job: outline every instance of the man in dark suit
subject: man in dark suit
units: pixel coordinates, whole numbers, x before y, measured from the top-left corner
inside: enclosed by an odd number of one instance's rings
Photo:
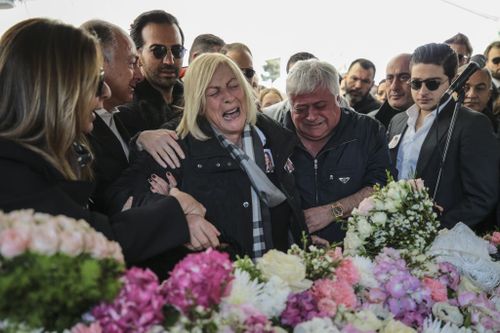
[[[118,117],[113,116],[118,113],[117,106],[130,102],[133,98],[135,86],[142,78],[138,62],[138,55],[134,44],[130,37],[119,27],[108,22],[99,20],[92,20],[83,24],[82,28],[95,34],[99,40],[104,59],[105,82],[111,88],[111,97],[104,101],[104,108],[95,111],[94,129],[88,137],[94,154],[94,169],[96,180],[96,188],[91,198],[93,203],[91,209],[107,214],[109,209],[109,205],[105,195],[107,189],[128,166],[129,154],[129,145],[130,135]]]
[[[418,177],[423,179],[431,194],[435,194],[435,201],[442,209],[440,220],[443,227],[451,228],[460,221],[478,229],[481,224],[494,209],[498,196],[499,180],[500,148],[494,134],[490,121],[482,114],[463,107],[458,110],[457,118],[439,180],[438,177],[448,131],[455,106],[455,101],[452,97],[440,103],[441,97],[449,86],[457,71],[458,56],[447,44],[425,44],[416,49],[412,56],[410,64],[411,78],[410,84],[415,104],[405,112],[396,115],[391,121],[388,129],[389,143],[393,166],[397,169],[398,179]]]

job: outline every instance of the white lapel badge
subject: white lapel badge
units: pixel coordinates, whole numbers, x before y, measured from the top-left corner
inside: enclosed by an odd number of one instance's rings
[[[350,179],[350,177],[340,177],[338,178],[340,182],[343,182],[341,183],[346,184]]]
[[[398,144],[401,137],[401,134],[397,134],[399,135],[395,135],[391,140],[388,145],[388,148],[391,149],[395,148]]]

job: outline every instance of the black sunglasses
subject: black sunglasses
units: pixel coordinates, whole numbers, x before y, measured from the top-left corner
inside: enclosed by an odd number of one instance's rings
[[[500,57],[496,57],[492,59],[492,63],[496,65],[498,65],[500,62]]]
[[[167,55],[169,48],[172,54],[172,55],[175,59],[179,59],[184,57],[186,49],[181,45],[174,45],[170,47],[170,48],[164,45],[153,45],[150,49],[156,59],[162,59]]]
[[[416,90],[420,90],[422,86],[422,84],[426,84],[425,85],[429,91],[433,91],[437,90],[442,83],[443,82],[439,79],[430,79],[422,80],[414,79],[416,80],[411,80],[410,83],[411,89]]]
[[[468,63],[470,58],[471,57],[462,54],[458,54],[458,59],[460,63],[464,61],[464,59],[466,63]]]
[[[253,78],[255,74],[255,70],[251,68],[240,68],[245,77],[249,79]]]
[[[100,70],[98,85],[96,95],[96,97],[100,97],[104,95],[104,87],[105,77],[105,73],[103,69]]]

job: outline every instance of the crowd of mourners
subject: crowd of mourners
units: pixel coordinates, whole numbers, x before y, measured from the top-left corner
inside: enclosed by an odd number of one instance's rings
[[[398,54],[387,62],[384,80],[375,86],[375,64],[364,58],[354,60],[342,76],[331,63],[320,60],[306,50],[292,55],[287,62],[286,92],[259,86],[250,48],[240,42],[228,43],[213,34],[198,35],[189,49],[189,65],[183,68],[183,59],[186,54],[185,37],[177,19],[161,9],[141,13],[132,23],[129,34],[113,23],[94,19],[76,27],[50,19],[35,18],[16,23],[0,37],[0,211],[27,209],[86,220],[94,228],[121,245],[128,265],[151,268],[162,280],[172,267],[188,253],[212,247],[236,255],[259,258],[269,249],[285,250],[306,235],[318,246],[342,241],[346,233],[343,227],[352,210],[373,192],[373,186],[386,184],[389,173],[395,179],[422,178],[435,202],[435,209],[442,228],[452,228],[460,220],[478,232],[496,229],[498,224],[500,148],[497,133],[500,114],[500,41],[493,41],[481,55],[472,56],[472,47],[467,37],[460,33],[442,43],[434,42],[417,47],[412,53]]]

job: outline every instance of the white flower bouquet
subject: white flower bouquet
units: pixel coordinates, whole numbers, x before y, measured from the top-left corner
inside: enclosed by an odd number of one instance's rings
[[[402,250],[410,257],[416,258],[425,252],[437,234],[439,225],[436,214],[433,210],[433,203],[421,179],[415,179],[394,181],[390,176],[388,183],[385,187],[375,186],[375,191],[373,195],[363,200],[358,207],[354,209],[348,221],[348,230],[344,241],[345,253],[352,255],[361,255],[373,258],[385,247],[390,247]]]

